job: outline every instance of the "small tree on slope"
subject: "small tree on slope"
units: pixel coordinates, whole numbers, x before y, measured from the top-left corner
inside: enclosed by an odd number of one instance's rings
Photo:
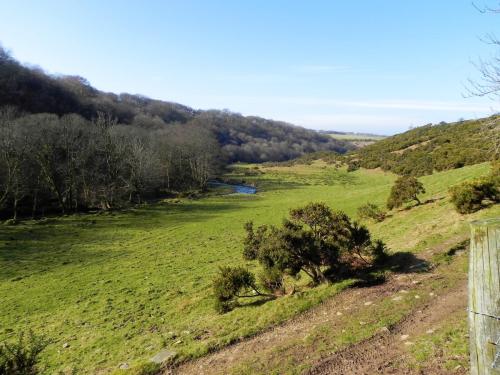
[[[421,203],[418,197],[418,195],[425,192],[424,186],[417,178],[410,176],[402,176],[397,179],[391,190],[391,192],[387,202],[387,206],[389,210],[400,207],[404,204],[412,201],[416,201],[418,206]]]

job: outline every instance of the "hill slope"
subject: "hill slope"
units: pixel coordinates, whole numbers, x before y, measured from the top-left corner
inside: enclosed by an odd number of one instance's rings
[[[373,144],[356,151],[349,159],[358,161],[362,167],[371,169],[378,168],[400,174],[426,175],[433,172],[457,168],[490,160],[494,152],[498,152],[498,148],[500,133],[500,116],[496,115],[488,118],[447,124],[443,123],[436,125],[428,125],[416,128],[400,134],[383,139]]]
[[[319,162],[308,166],[280,167],[260,167],[262,174],[254,176],[235,175],[255,182],[262,190],[255,196],[232,195],[196,200],[169,201],[128,211],[105,214],[75,215],[38,221],[26,221],[16,226],[0,225],[0,339],[13,339],[19,330],[31,328],[37,333],[44,333],[54,341],[43,355],[43,363],[53,372],[76,369],[83,373],[110,373],[124,362],[132,367],[146,361],[165,347],[178,353],[178,360],[197,357],[286,320],[336,294],[347,285],[343,282],[311,288],[307,287],[308,278],[303,277],[294,296],[281,298],[261,304],[247,304],[221,316],[213,310],[211,281],[219,266],[240,265],[255,269],[255,265],[242,259],[243,224],[250,219],[259,224],[278,224],[290,209],[316,199],[354,216],[358,207],[367,201],[383,204],[396,177],[388,172],[360,170],[350,173]],[[370,223],[370,232],[386,241],[392,251],[420,253],[455,236],[468,233],[468,220],[499,214],[499,205],[464,217],[457,214],[446,196],[448,187],[461,181],[489,173],[489,166],[484,164],[422,177],[427,193],[422,197],[427,202],[410,210],[396,211],[382,223]],[[379,303],[367,296],[366,300],[375,302],[371,307],[363,306],[358,315],[343,314],[344,320],[334,327],[318,325],[306,341],[303,334],[299,340],[285,344],[316,351],[305,364],[342,347],[371,335],[382,325],[391,326],[410,310],[419,306],[423,299],[393,302],[390,295]],[[271,351],[270,356],[255,358],[246,366],[265,366],[262,371],[235,371],[235,373],[273,373],[273,367],[290,369],[300,365]],[[444,286],[441,279],[432,292],[439,293]]]
[[[348,142],[337,140],[322,134],[286,123],[251,116],[247,117],[232,112],[215,110],[205,111],[197,110],[181,104],[151,99],[140,95],[106,93],[93,88],[88,81],[78,76],[52,76],[45,73],[40,69],[27,67],[19,63],[0,47],[0,106],[10,105],[28,113],[51,113],[61,115],[75,113],[89,120],[96,117],[98,112],[104,112],[114,117],[122,124],[133,125],[148,129],[157,129],[176,123],[183,124],[193,122],[200,123],[213,131],[231,162],[238,161],[254,162],[287,160],[311,152],[326,150],[342,153],[353,148]]]

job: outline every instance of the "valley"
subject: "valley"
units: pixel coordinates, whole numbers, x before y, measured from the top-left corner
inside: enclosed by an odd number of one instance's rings
[[[443,254],[468,235],[468,221],[480,217],[493,217],[500,213],[497,205],[470,215],[460,215],[453,210],[446,190],[461,181],[488,174],[490,166],[486,163],[438,173],[420,178],[427,191],[420,206],[394,211],[381,223],[367,223],[375,238],[384,239],[392,253],[407,252],[436,266],[430,273],[401,273],[388,271],[388,282],[373,288],[350,288],[357,280],[349,280],[310,288],[306,276],[297,281],[297,290],[293,295],[262,303],[246,303],[227,314],[217,314],[213,308],[211,280],[220,265],[243,265],[252,270],[256,265],[241,258],[244,222],[252,220],[257,224],[278,224],[290,209],[312,201],[321,201],[354,217],[359,206],[367,202],[384,205],[395,176],[388,172],[361,169],[352,173],[318,161],[308,165],[276,167],[237,165],[227,178],[242,179],[258,188],[257,194],[214,195],[198,199],[167,199],[161,202],[136,206],[127,210],[74,215],[22,222],[16,226],[0,225],[0,253],[1,339],[22,328],[29,328],[54,340],[42,355],[42,362],[53,371],[79,371],[105,374],[115,371],[124,364],[138,371],[158,371],[158,367],[148,361],[160,350],[167,348],[175,353],[174,363],[183,363],[223,348],[277,326],[311,308],[320,305],[311,315],[331,305],[325,321],[286,343],[285,347],[273,346],[255,353],[261,362],[247,355],[231,364],[235,373],[269,373],[274,365],[283,365],[275,353],[292,349],[288,366],[290,373],[313,367],[316,362],[336,351],[371,337],[382,327],[391,327],[420,306],[429,302],[428,293],[446,294],[463,284],[465,261],[464,254],[449,260]],[[422,298],[409,298],[400,303],[392,301],[393,295],[403,289]],[[311,353],[308,360],[292,355],[303,346]],[[352,309],[354,315],[330,315],[344,309]],[[333,318],[339,321],[333,335],[328,320]],[[369,308],[356,303],[356,292],[362,301],[371,301]],[[295,367],[299,358],[303,365]]]

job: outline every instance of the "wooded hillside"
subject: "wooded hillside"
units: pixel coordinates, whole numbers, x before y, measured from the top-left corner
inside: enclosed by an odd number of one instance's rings
[[[347,142],[340,141],[313,131],[281,122],[250,116],[245,116],[227,111],[213,110],[206,111],[198,110],[180,104],[151,99],[141,95],[107,93],[97,90],[84,78],[77,76],[55,76],[46,74],[43,70],[22,65],[0,47],[0,106],[10,105],[16,107],[19,111],[29,113],[49,113],[58,115],[77,114],[88,120],[95,119],[100,111],[117,120],[119,124],[131,125],[146,129],[161,129],[172,124],[185,124],[193,122],[206,128],[213,132],[222,148],[223,153],[230,162],[240,161],[251,162],[274,161],[287,160],[311,152],[326,150],[343,153],[353,147]]]

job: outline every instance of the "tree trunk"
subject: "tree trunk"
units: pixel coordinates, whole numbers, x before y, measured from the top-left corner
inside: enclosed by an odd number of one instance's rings
[[[35,219],[36,215],[38,199],[38,188],[36,188],[34,193],[32,209],[32,219]]]
[[[17,221],[17,214],[18,202],[18,198],[16,193],[14,197],[13,208],[13,220],[16,221]]]

